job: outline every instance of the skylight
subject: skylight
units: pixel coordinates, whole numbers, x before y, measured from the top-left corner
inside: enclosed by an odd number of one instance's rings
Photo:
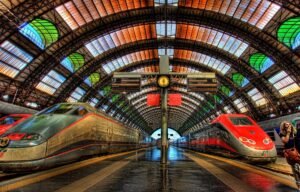
[[[38,89],[50,95],[53,95],[55,92],[61,85],[66,79],[64,76],[53,70],[51,70],[42,80],[36,87]]]
[[[269,77],[269,82],[277,89],[282,96],[286,96],[290,94],[300,90],[299,85],[289,76],[288,75],[285,71],[280,71],[280,72],[270,78]]]
[[[248,47],[249,45],[241,40],[233,36],[227,34],[222,31],[217,31],[217,30],[202,26],[193,25],[185,24],[177,24],[176,37],[176,38],[187,39],[189,40],[202,42],[210,45],[215,46],[236,56],[236,57],[240,57]]]
[[[27,66],[27,64],[31,62],[33,58],[32,56],[23,50],[8,41],[4,41],[0,46],[0,73],[1,73],[12,78],[13,78],[23,69]]]

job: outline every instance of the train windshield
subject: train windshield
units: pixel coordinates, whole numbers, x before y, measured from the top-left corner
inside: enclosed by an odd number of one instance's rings
[[[246,117],[229,117],[230,121],[235,125],[253,125],[253,123]]]
[[[82,106],[71,104],[58,104],[51,107],[45,109],[37,114],[37,115],[54,114],[64,114],[77,115],[82,116],[89,112]]]

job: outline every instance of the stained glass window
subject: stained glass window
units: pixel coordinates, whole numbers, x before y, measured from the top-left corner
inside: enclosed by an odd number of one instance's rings
[[[38,89],[48,94],[53,95],[55,92],[61,85],[66,79],[64,76],[54,70],[51,70],[42,80],[36,87]]]
[[[98,82],[100,81],[100,74],[98,73],[92,73],[89,77],[85,79],[85,83],[89,85],[89,86],[93,86],[94,85]]]
[[[111,86],[106,86],[98,93],[103,96],[108,96],[110,94],[111,90]]]
[[[231,95],[232,97],[233,93],[227,86],[222,85],[220,88],[220,89],[225,95],[230,97]]]
[[[206,65],[209,67],[214,69],[222,73],[222,74],[226,74],[230,68],[230,65],[223,61],[218,59],[201,53],[189,51],[190,50],[184,50],[176,49],[174,54],[174,58],[176,58],[194,61],[195,62]]]
[[[244,113],[248,111],[248,109],[245,102],[244,103],[241,99],[238,99],[234,100],[234,103],[241,113]]]
[[[257,71],[261,73],[262,73],[272,66],[274,63],[271,59],[262,53],[255,53],[251,55],[249,59],[249,63],[251,67],[255,69]]]
[[[214,95],[214,98],[215,102],[220,104],[221,102],[222,104],[222,100],[218,95]]]
[[[86,92],[83,88],[79,87],[78,87],[72,92],[71,96],[67,99],[67,102],[76,102],[78,101],[83,97]]]
[[[270,22],[276,13],[280,10],[280,6],[267,0],[238,0],[234,1],[230,0],[214,0],[216,1],[208,0],[191,0],[189,1],[179,1],[179,6],[188,7],[199,9],[202,9],[215,12],[227,15],[236,18],[262,29]]]
[[[232,75],[232,79],[235,84],[240,87],[244,87],[245,86],[249,83],[248,79],[245,78],[242,74],[238,73],[233,73]]]
[[[137,1],[129,0],[116,0],[112,1],[106,0],[74,0],[66,2],[66,3],[55,8],[59,14],[69,26],[73,30],[74,30],[88,23],[96,20],[103,17],[117,13],[130,10],[137,9],[154,6],[153,0],[141,0]]]
[[[151,39],[156,38],[155,25],[153,24],[142,24],[144,25],[139,25],[122,29],[119,30],[97,38],[86,44],[85,46],[94,57],[98,56],[104,52],[109,50],[115,47],[121,46],[121,45],[147,39]]]
[[[270,78],[269,77],[269,82],[277,89],[282,96],[286,96],[290,94],[300,90],[299,87],[299,85],[289,76],[288,75],[285,71],[280,71],[280,72],[276,74]]]
[[[287,46],[292,49],[295,49],[300,46],[300,17],[296,17],[288,19],[279,27],[279,28],[277,32],[278,40]]]
[[[9,41],[4,41],[0,46],[0,73],[1,73],[12,78],[13,78],[23,69],[27,66],[27,64],[31,62],[33,58],[32,56],[23,50],[13,44]]]
[[[114,103],[119,99],[120,95],[113,95],[111,99],[111,102]]]
[[[266,104],[267,102],[267,101],[263,96],[261,93],[261,92],[258,91],[257,88],[253,88],[252,90],[248,91],[248,93],[247,93],[255,103],[257,107],[258,106],[261,106]]]
[[[72,73],[76,71],[83,66],[85,62],[84,57],[84,56],[78,53],[73,53],[71,54],[67,57],[61,61],[61,64],[71,72],[72,72]]]
[[[25,23],[20,26],[20,33],[22,34],[30,40],[41,49],[44,49],[53,43],[57,41],[59,37],[59,33],[56,27],[53,23],[48,20],[38,18],[34,20],[29,23]]]
[[[189,40],[202,42],[210,45],[215,46],[236,56],[236,57],[240,57],[243,52],[247,49],[249,45],[236,37],[227,34],[222,31],[217,31],[217,30],[202,26],[193,25],[185,24],[177,24],[176,37],[176,38],[187,39]]]

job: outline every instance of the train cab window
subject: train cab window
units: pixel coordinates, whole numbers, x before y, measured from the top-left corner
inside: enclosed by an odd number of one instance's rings
[[[244,117],[229,117],[230,121],[235,125],[253,125],[253,124],[248,118]]]
[[[5,118],[1,120],[0,121],[0,125],[9,125],[14,123],[20,119],[22,118],[20,117],[12,117],[10,116]]]
[[[38,113],[37,115],[48,114],[64,114],[71,111],[73,108],[74,110],[74,105],[70,104],[57,104]]]

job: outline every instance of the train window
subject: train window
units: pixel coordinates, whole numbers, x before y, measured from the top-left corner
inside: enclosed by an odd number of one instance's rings
[[[253,123],[246,117],[229,117],[229,118],[234,125],[253,125]]]
[[[9,116],[1,120],[0,121],[0,125],[7,125],[12,124],[22,118],[20,117],[13,117]]]
[[[74,105],[70,104],[59,104],[55,105],[44,110],[37,114],[37,115],[48,114],[64,114],[72,110],[73,108],[74,110]]]

